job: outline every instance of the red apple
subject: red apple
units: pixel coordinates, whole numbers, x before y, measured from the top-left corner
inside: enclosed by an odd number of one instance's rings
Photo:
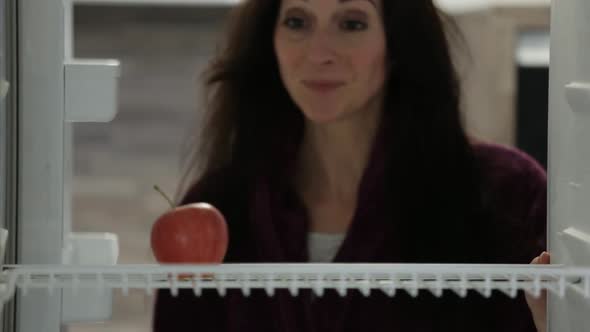
[[[151,231],[151,244],[153,252],[158,262],[163,263],[176,263],[180,264],[193,263],[205,263],[214,264],[222,262],[226,253],[228,245],[228,232],[225,218],[215,207],[207,203],[194,203],[174,208],[162,215],[154,224]]]

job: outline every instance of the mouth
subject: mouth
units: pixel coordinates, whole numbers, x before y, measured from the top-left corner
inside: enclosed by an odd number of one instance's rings
[[[306,80],[301,82],[309,89],[315,92],[324,93],[331,92],[345,85],[345,82],[341,81],[323,80]]]

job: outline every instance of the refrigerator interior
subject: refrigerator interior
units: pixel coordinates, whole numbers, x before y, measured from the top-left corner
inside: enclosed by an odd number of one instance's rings
[[[153,263],[147,240],[150,223],[167,205],[150,187],[157,182],[173,193],[179,173],[163,170],[177,167],[176,152],[169,147],[181,145],[182,135],[171,136],[175,123],[194,120],[189,114],[194,101],[190,99],[196,75],[187,74],[186,65],[195,66],[194,73],[208,60],[216,33],[201,34],[198,41],[169,38],[179,32],[165,20],[167,12],[160,1],[153,1],[154,10],[144,12],[145,17],[158,15],[159,30],[149,33],[120,25],[116,17],[105,23],[116,42],[103,49],[84,40],[74,28],[96,37],[106,36],[104,32],[94,31],[91,22],[76,24],[76,12],[68,0],[21,0],[18,5],[18,20],[5,20],[0,28],[0,77],[14,77],[16,67],[10,60],[10,46],[18,49],[18,85],[0,103],[0,171],[11,175],[0,179],[0,208],[4,222],[18,222],[18,232],[15,225],[5,225],[11,232],[6,263],[20,265],[5,265],[2,282],[15,293],[0,292],[5,303],[4,328],[8,331],[37,331],[58,332],[68,325],[70,331],[115,331],[125,327],[130,331],[148,330],[151,292],[156,287],[201,289],[214,288],[223,294],[229,286],[248,292],[252,287],[263,288],[271,295],[276,287],[287,287],[295,294],[300,288],[311,288],[319,295],[328,287],[341,291],[378,289],[393,296],[400,289],[411,293],[424,288],[436,294],[443,289],[450,289],[460,294],[471,288],[485,296],[495,289],[509,296],[522,289],[535,293],[548,288],[550,296],[550,331],[583,331],[590,323],[586,314],[590,308],[590,270],[584,268],[590,263],[590,225],[585,219],[590,213],[590,144],[590,39],[590,2],[583,0],[553,1],[551,13],[551,66],[549,72],[548,170],[549,174],[549,246],[555,266],[532,269],[528,266],[411,266],[267,265],[188,268],[145,265]],[[202,8],[203,27],[190,26],[193,17],[187,15],[185,27],[217,30],[231,2],[194,1],[178,1],[183,6]],[[212,280],[204,278],[197,283],[168,277],[183,272],[215,272],[218,278]],[[181,85],[171,91],[178,101],[167,114],[160,113],[170,104],[157,104],[170,82]],[[130,214],[139,214],[124,232],[110,232],[109,223],[117,224],[117,212],[123,218]],[[189,57],[161,66],[167,49],[182,51],[184,46]],[[127,306],[142,306],[131,314],[144,323],[127,323],[115,310]],[[125,164],[126,154],[146,150],[141,161],[148,166],[138,171],[133,164]],[[112,150],[85,156],[76,144],[110,146]],[[91,200],[101,193],[122,209],[105,212],[105,207]],[[153,39],[153,46],[135,49],[125,44],[126,38]],[[9,16],[8,10],[15,10],[14,1],[0,0],[1,17]],[[150,80],[157,75],[179,75],[184,81]],[[96,211],[95,216],[78,217],[76,207]],[[119,325],[85,323],[112,318],[119,318]],[[159,150],[168,161],[159,163],[148,154]],[[9,109],[17,104],[19,112],[18,129]],[[18,146],[18,176],[14,172],[15,152],[9,146]],[[149,127],[149,116],[169,127]],[[125,121],[134,123],[138,132],[130,133]],[[18,33],[18,46],[12,44],[11,33]],[[96,301],[92,305],[80,306],[90,296]],[[117,94],[123,89],[130,93],[123,99]],[[98,226],[91,220],[102,218],[106,221]],[[145,91],[151,91],[152,99],[144,100]],[[129,201],[127,197],[141,197],[141,201]],[[151,106],[152,112],[136,112]],[[129,111],[115,116],[122,107]],[[112,7],[125,2],[110,1]],[[77,135],[77,130],[83,131],[89,135]],[[528,117],[546,116],[541,112]],[[153,137],[168,137],[164,142]],[[32,264],[49,264],[43,268]],[[93,176],[76,176],[85,173]]]

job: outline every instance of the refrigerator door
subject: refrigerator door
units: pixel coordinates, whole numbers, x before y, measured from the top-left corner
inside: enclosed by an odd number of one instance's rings
[[[118,253],[116,240],[108,236],[109,241],[96,241],[101,234],[87,234],[83,236],[71,232],[72,126],[72,122],[95,122],[108,121],[116,115],[116,82],[119,75],[119,62],[115,60],[90,59],[82,60],[72,58],[72,0],[23,0],[18,2],[18,84],[19,96],[18,115],[18,204],[17,208],[18,236],[17,264],[96,264],[96,259],[107,253],[110,257]],[[17,316],[16,332],[57,332],[61,330],[63,322],[90,319],[96,315],[103,319],[106,313],[110,313],[110,295],[106,296],[104,301],[93,300],[99,311],[85,310],[88,299],[59,291],[31,291],[25,296],[17,294]],[[95,246],[98,242],[106,244],[103,249],[93,251],[98,255],[93,256],[80,249]],[[101,260],[100,264],[115,264],[116,260]]]
[[[550,246],[553,262],[579,266],[590,266],[590,95],[590,28],[590,2],[586,0],[560,0],[552,2],[550,86],[549,110],[549,221]],[[568,292],[565,301],[550,297],[550,308],[549,331],[587,331],[589,323],[587,314],[590,310],[589,302],[572,292]]]
[[[14,176],[16,168],[16,152],[15,145],[17,137],[14,124],[16,120],[16,71],[14,66],[16,50],[15,44],[16,40],[15,0],[0,0],[0,263],[15,263],[15,236],[16,232],[15,203],[16,182]],[[0,331],[14,331],[14,303],[6,303],[0,310]]]
[[[18,2],[19,100],[19,140],[18,251],[18,264],[58,264],[62,261],[64,206],[63,202],[64,186],[64,150],[65,98],[63,69],[65,57],[64,32],[64,5],[62,0],[24,0]],[[46,332],[59,332],[61,323],[61,292],[30,291],[26,296],[17,296],[17,332],[41,331]]]

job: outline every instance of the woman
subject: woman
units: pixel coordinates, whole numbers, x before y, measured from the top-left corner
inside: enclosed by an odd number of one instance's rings
[[[536,162],[520,151],[467,139],[460,122],[459,86],[449,53],[443,20],[431,0],[247,0],[236,10],[227,46],[209,70],[209,116],[197,154],[202,164],[198,178],[179,204],[206,200],[219,208],[226,216],[231,234],[226,262],[306,262],[527,263],[545,249],[546,175]],[[531,299],[532,316],[522,295],[514,300],[495,293],[490,300],[473,293],[463,300],[450,292],[438,299],[424,291],[415,299],[401,292],[393,299],[375,291],[367,298],[354,291],[342,298],[333,291],[314,299],[308,290],[293,298],[283,289],[271,298],[256,290],[248,299],[235,290],[222,299],[212,291],[196,298],[190,290],[175,298],[166,291],[158,293],[154,322],[154,331],[527,331],[544,330],[544,301]]]

